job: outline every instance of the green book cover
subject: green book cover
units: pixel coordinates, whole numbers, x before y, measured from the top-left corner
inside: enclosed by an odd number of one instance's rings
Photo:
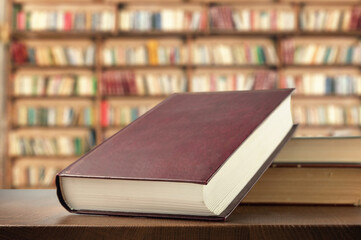
[[[80,146],[79,145],[79,140],[76,136],[73,140],[74,152],[73,154],[76,155],[80,155],[79,150]]]
[[[43,122],[43,116],[44,108],[39,108],[37,109],[36,110],[36,125],[44,126],[42,125],[44,125]]]
[[[31,13],[29,12],[27,12],[26,15],[26,30],[30,30],[30,26],[31,28],[30,23]]]
[[[38,80],[37,76],[33,76],[32,79],[32,92],[31,90],[32,94],[33,95],[37,95],[37,84]]]
[[[35,123],[35,109],[31,107],[29,107],[28,110],[28,119],[27,121],[29,125],[34,125]]]
[[[138,115],[138,109],[136,108],[131,108],[131,121],[133,121],[137,119]]]
[[[262,52],[263,50],[261,46],[257,46],[256,48],[258,61],[259,64],[264,64],[265,62],[264,57],[263,59],[263,54]]]
[[[13,8],[12,22],[12,26],[15,31],[17,28],[17,17],[18,13],[21,11],[21,5],[19,4],[15,4]]]
[[[116,49],[112,48],[111,53],[112,61],[113,65],[116,65],[116,58],[115,53],[116,55],[115,50]]]
[[[79,92],[79,87],[80,81],[79,83],[80,79],[79,81],[80,78],[76,75],[74,75],[70,76],[74,79],[73,89],[71,90],[73,90],[72,94],[75,95],[80,95]]]
[[[48,108],[44,108],[43,111],[43,125],[47,126],[48,124],[48,117],[49,109]]]
[[[93,89],[92,95],[95,95],[97,91],[97,81],[95,77],[92,77]]]
[[[353,55],[353,47],[351,46],[349,47],[348,47],[347,51],[346,62],[347,64],[351,64],[352,63]]]
[[[58,142],[56,138],[53,138],[49,140],[55,155],[59,155],[59,146]]]
[[[326,64],[328,61],[329,57],[331,53],[331,47],[327,47],[326,49],[325,56],[323,62],[324,63]]]

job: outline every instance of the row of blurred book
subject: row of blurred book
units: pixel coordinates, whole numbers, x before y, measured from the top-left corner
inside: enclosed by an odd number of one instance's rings
[[[108,6],[79,6],[64,5],[60,6],[28,4],[15,5],[13,13],[13,28],[17,30],[47,31],[115,31],[117,21],[118,29],[122,31],[193,31],[220,30],[249,31],[292,31],[297,29],[297,18],[299,18],[299,29],[307,31],[347,31],[360,29],[361,7],[352,5],[335,8],[325,8],[321,6],[307,5],[303,7],[298,15],[293,7],[287,4],[269,5],[264,6],[255,4],[241,5],[225,5],[205,7],[201,5],[160,6],[155,4],[146,5],[127,5],[119,10],[117,15],[115,8]]]
[[[192,91],[196,92],[213,91],[243,90],[260,89],[269,89],[278,87],[285,88],[296,88],[295,95],[361,95],[361,73],[357,71],[327,71],[321,72],[317,71],[311,72],[278,72],[270,70],[245,70],[223,69],[215,70],[209,69],[205,69],[194,71],[188,80],[186,75],[182,70],[174,69],[165,69],[163,70],[109,70],[102,73],[100,81],[96,79],[95,75],[90,72],[82,73],[67,74],[59,72],[37,73],[21,71],[13,76],[13,96],[94,96],[97,91],[97,83],[101,88],[101,94],[105,96],[128,95],[153,96],[162,96],[171,94],[175,92],[183,92]]]
[[[151,39],[147,40],[133,39],[120,39],[107,41],[101,51],[101,64],[105,66],[128,66],[185,65],[276,65],[280,62],[284,64],[319,65],[333,64],[344,65],[361,65],[361,42],[354,38],[332,39],[314,39],[306,38],[281,40],[281,54],[277,54],[275,45],[271,40],[263,39],[235,38],[212,38],[195,39],[191,44],[186,44],[180,39]],[[28,64],[36,66],[95,66],[95,47],[91,42],[81,41],[74,43],[64,41],[63,43],[55,42],[16,42],[11,45],[11,56],[14,63],[19,64]]]

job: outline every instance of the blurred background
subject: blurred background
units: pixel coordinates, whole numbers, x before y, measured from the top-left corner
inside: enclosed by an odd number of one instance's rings
[[[54,188],[54,177],[57,172],[137,118],[170,94],[177,92],[197,92],[287,88],[295,88],[292,105],[294,121],[301,124],[295,136],[345,136],[360,135],[361,109],[360,99],[361,89],[361,2],[357,0],[336,1],[330,0],[256,0],[188,0],[138,0],[52,0],[0,0],[0,188]]]

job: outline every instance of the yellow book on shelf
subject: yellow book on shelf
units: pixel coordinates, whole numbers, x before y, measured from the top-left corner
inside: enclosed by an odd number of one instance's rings
[[[350,26],[351,16],[351,11],[349,10],[347,11],[345,11],[343,16],[342,27],[342,31],[348,31]]]
[[[150,65],[158,65],[158,56],[157,52],[158,46],[158,42],[155,40],[150,40],[148,41],[147,42],[148,56],[148,60]]]

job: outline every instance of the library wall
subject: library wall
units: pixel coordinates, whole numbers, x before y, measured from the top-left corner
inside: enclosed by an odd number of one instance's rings
[[[86,0],[68,1],[14,0],[8,1],[10,38],[8,53],[9,66],[6,81],[8,86],[7,109],[8,128],[6,152],[6,187],[23,188],[53,188],[53,177],[57,171],[137,118],[169,95],[176,92],[197,92],[289,88],[296,88],[292,97],[294,121],[301,124],[295,136],[323,136],[360,135],[361,113],[360,95],[361,91],[361,1],[275,1],[269,0],[255,1],[210,1],[194,0],[190,1],[174,0],[160,3],[156,1]]]

